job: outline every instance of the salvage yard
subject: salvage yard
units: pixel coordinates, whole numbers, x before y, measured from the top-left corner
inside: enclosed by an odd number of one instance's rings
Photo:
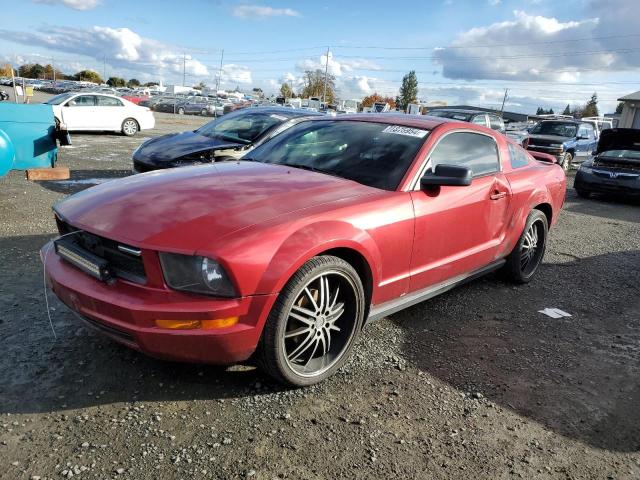
[[[249,365],[220,367],[168,363],[147,358],[86,329],[50,292],[51,326],[47,314],[39,248],[57,233],[50,205],[72,193],[131,173],[131,153],[145,138],[199,127],[209,119],[156,113],[156,128],[131,138],[113,134],[72,134],[73,146],[61,148],[60,164],[72,168],[69,181],[26,182],[23,172],[14,171],[0,181],[0,333],[3,347],[0,359],[0,479],[114,478],[133,479],[177,478],[254,479],[461,478],[638,479],[640,474],[640,204],[609,199],[579,199],[571,187],[558,225],[552,229],[544,264],[531,284],[515,287],[491,275],[367,326],[348,365],[327,381],[307,389],[287,390]],[[537,312],[550,306],[572,314],[556,320]]]

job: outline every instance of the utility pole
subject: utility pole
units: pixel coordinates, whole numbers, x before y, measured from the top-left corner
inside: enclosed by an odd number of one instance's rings
[[[221,52],[220,64],[219,71],[216,83],[216,98],[217,98],[221,83],[221,78],[223,67],[224,49],[222,49]]]
[[[323,103],[326,103],[327,82],[328,66],[330,48],[329,46],[327,47],[326,60],[325,67],[324,82],[323,99]]]
[[[508,97],[508,88],[505,88],[505,91],[502,103],[501,110],[501,117],[502,117],[504,109],[504,106],[506,101]]]
[[[186,54],[183,53],[183,79],[182,86],[185,86],[186,76]]]
[[[106,55],[103,55],[103,82],[106,82],[107,78],[106,77]]]
[[[55,63],[55,59],[53,55],[52,58],[52,66],[53,78],[53,82],[57,81],[56,80]]]

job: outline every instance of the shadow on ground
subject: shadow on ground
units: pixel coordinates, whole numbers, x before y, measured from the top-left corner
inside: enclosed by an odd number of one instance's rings
[[[70,175],[70,179],[66,180],[46,181],[35,182],[43,187],[51,191],[64,194],[73,194],[91,187],[111,180],[128,176],[132,174],[131,170],[71,170]]]
[[[510,409],[564,435],[604,449],[623,451],[640,451],[640,290],[637,273],[640,269],[640,251],[629,251],[581,259],[567,264],[545,264],[532,284],[515,288],[501,281],[496,274],[390,317],[404,329],[411,341],[404,345],[405,356],[419,368],[465,392],[478,392],[497,404]],[[573,314],[570,318],[552,319],[537,312],[546,307],[557,307]]]

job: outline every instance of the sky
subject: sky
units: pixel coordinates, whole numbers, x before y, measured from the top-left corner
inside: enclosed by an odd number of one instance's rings
[[[396,97],[404,74],[413,69],[419,76],[419,100],[500,108],[507,88],[506,110],[533,113],[539,107],[562,111],[567,104],[574,106],[583,104],[597,91],[601,113],[613,112],[617,98],[640,89],[640,0],[424,0],[420,1],[340,0],[140,0],[24,0],[19,3],[0,0],[4,6],[0,20],[0,61],[9,61],[15,66],[28,62],[55,63],[56,68],[71,74],[87,67],[105,75],[176,84],[192,85],[202,81],[213,87],[222,62],[222,88],[248,90],[257,87],[274,94],[285,81],[298,91],[305,70],[326,67],[335,76],[338,97],[358,99],[375,92]]]

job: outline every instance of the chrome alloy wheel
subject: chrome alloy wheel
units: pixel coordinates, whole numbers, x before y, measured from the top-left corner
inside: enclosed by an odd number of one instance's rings
[[[298,375],[306,377],[314,377],[322,374],[338,362],[348,347],[356,325],[355,319],[359,316],[356,288],[351,279],[343,273],[335,270],[323,272],[310,280],[301,288],[289,310],[286,327],[282,339],[287,365]]]
[[[537,247],[539,242],[542,228],[541,222],[537,221],[532,223],[523,238],[520,256],[520,265],[522,273],[526,275],[536,268],[541,258],[541,249]]]
[[[137,132],[138,128],[137,124],[135,120],[129,119],[124,122],[123,126],[123,130],[125,134],[130,136],[135,134]]]

